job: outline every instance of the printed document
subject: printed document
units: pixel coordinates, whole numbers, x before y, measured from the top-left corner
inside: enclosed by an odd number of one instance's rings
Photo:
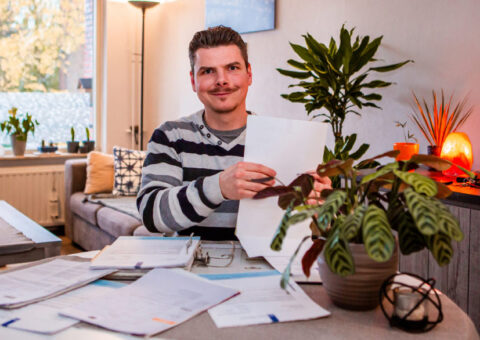
[[[73,256],[66,256],[57,258],[45,260],[8,270],[0,273],[0,308],[15,308],[58,295],[73,289],[87,284],[113,272],[115,270],[91,270],[89,260],[80,258]]]
[[[65,329],[79,322],[78,320],[62,316],[58,314],[60,310],[77,304],[91,298],[96,298],[110,291],[121,287],[125,285],[124,283],[104,280],[99,280],[90,284],[66,293],[62,295],[17,309],[11,310],[0,310],[0,324],[5,327],[45,334],[53,334]]]
[[[210,315],[217,327],[221,328],[228,327],[271,323],[313,319],[329,316],[330,312],[317,305],[295,282],[290,281],[286,291],[282,289],[279,284],[281,276],[277,271],[271,271],[260,273],[246,273],[227,275],[205,275],[204,277],[209,278],[225,286],[240,290],[241,294],[234,298],[209,310]]]
[[[93,259],[91,264],[91,268],[98,269],[112,268],[121,269],[143,269],[159,267],[188,267],[193,261],[195,252],[200,242],[200,237],[151,237],[129,236],[120,236],[112,245],[108,246],[101,251],[98,256]]]
[[[317,165],[322,162],[327,130],[327,124],[311,121],[303,121],[261,116],[253,116],[249,115],[247,124],[244,161],[249,162],[259,163],[274,169],[277,173],[277,178],[287,185],[302,173],[312,170],[316,170]],[[270,244],[285,211],[277,205],[278,197],[272,197],[258,200],[248,199],[240,200],[239,210],[237,222],[236,235],[249,256],[288,256],[292,254],[304,236],[311,234],[308,221],[291,226],[283,243],[282,250],[278,252],[271,250]],[[277,180],[276,185],[280,184]]]
[[[157,268],[152,270],[144,276],[131,284],[106,294],[99,298],[89,300],[76,306],[61,311],[61,314],[70,317],[105,328],[116,331],[137,335],[152,335],[163,331],[175,326],[200,313],[238,294],[238,289],[226,287],[205,279],[181,269],[171,269]]]

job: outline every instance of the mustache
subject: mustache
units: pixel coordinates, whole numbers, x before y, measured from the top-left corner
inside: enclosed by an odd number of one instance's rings
[[[212,94],[223,93],[230,93],[234,92],[239,88],[235,87],[228,87],[224,88],[218,88],[210,91],[208,92]]]

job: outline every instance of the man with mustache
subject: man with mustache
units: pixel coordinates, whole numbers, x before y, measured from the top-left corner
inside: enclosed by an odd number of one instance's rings
[[[238,209],[238,200],[252,197],[259,191],[274,184],[275,171],[263,165],[243,161],[246,123],[248,114],[245,101],[249,86],[252,82],[252,75],[245,44],[239,34],[228,27],[219,26],[195,33],[189,45],[189,56],[191,67],[190,75],[192,88],[205,108],[182,119],[165,123],[155,130],[148,145],[148,151],[142,172],[142,183],[137,199],[137,205],[144,224],[149,231],[170,233],[177,232],[182,235],[187,235],[193,232],[203,239],[216,240],[227,240],[236,239],[234,232]],[[317,176],[314,190],[319,191],[330,186],[330,181]]]

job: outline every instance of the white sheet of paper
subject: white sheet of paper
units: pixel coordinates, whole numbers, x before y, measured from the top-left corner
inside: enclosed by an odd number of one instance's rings
[[[60,314],[112,330],[137,335],[152,335],[173,327],[209,308],[238,294],[238,290],[222,286],[191,273],[181,270],[158,268],[152,270],[141,278],[129,285],[116,290],[99,298],[90,300],[68,309],[62,310]]]
[[[321,307],[308,297],[301,288],[294,282],[290,282],[287,291],[283,290],[279,284],[281,276],[277,271],[259,273],[231,275],[229,279],[223,279],[216,281],[221,284],[241,291],[241,294],[220,305],[210,309],[209,313],[217,327],[221,328],[226,327],[241,326],[270,323],[312,319],[329,316],[330,312]],[[215,279],[215,276],[204,276],[208,278]]]
[[[8,328],[23,330],[39,333],[48,334],[53,334],[69,327],[79,322],[78,320],[62,316],[58,314],[60,310],[74,305],[91,298],[96,298],[112,290],[125,286],[125,284],[118,282],[103,280],[99,280],[90,284],[59,296],[17,309],[11,310],[0,310],[0,322],[2,325],[6,323]]]
[[[115,270],[90,270],[90,261],[77,262],[73,260],[60,259],[56,259],[36,265],[26,266],[26,268],[18,268],[4,273],[0,273],[0,306],[5,308],[18,307],[60,294],[71,289],[82,286],[108,274]]]
[[[244,161],[249,162],[259,163],[274,169],[278,177],[286,186],[301,173],[311,170],[315,170],[318,164],[322,162],[327,130],[327,124],[313,121],[303,121],[261,116],[253,116],[249,115],[247,125]],[[278,198],[274,197],[260,200],[244,199],[240,201],[237,223],[236,235],[249,256],[288,256],[292,254],[303,237],[311,233],[308,227],[309,221],[292,226],[289,230],[283,244],[282,250],[278,252],[271,250],[270,245],[273,236],[280,222],[284,212],[277,204]]]
[[[310,248],[313,243],[311,240],[307,239],[303,244],[293,262],[291,266],[291,278],[296,282],[322,283],[319,272],[317,260],[312,265],[310,271],[310,276],[307,278],[303,272],[302,265],[301,261],[306,251]],[[265,258],[268,263],[279,272],[283,273],[289,262],[291,257],[289,256],[271,256]]]
[[[98,269],[110,268],[125,269],[137,269],[161,267],[184,267],[190,264],[193,260],[194,253],[200,241],[200,237],[194,237],[191,239],[188,237],[154,237],[132,236],[120,236],[112,245],[108,246],[96,257],[92,261],[91,268]]]

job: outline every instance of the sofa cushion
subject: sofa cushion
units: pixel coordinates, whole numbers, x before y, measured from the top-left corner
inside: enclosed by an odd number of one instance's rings
[[[109,192],[111,193],[113,189],[114,179],[114,160],[113,155],[111,155],[95,151],[91,151],[87,157],[87,175],[84,193],[87,194],[91,194]]]
[[[113,194],[124,196],[136,196],[140,188],[143,162],[146,156],[146,151],[131,150],[123,147],[114,146],[113,150],[114,160],[114,185]]]
[[[92,203],[85,201],[86,195],[81,192],[75,192],[70,198],[70,202],[71,212],[77,215],[86,221],[93,225],[97,225],[97,211],[103,207],[97,204]]]
[[[107,207],[104,207],[98,211],[97,216],[98,223],[98,227],[114,237],[123,236],[129,236],[133,235],[133,231],[142,223],[138,219]]]

